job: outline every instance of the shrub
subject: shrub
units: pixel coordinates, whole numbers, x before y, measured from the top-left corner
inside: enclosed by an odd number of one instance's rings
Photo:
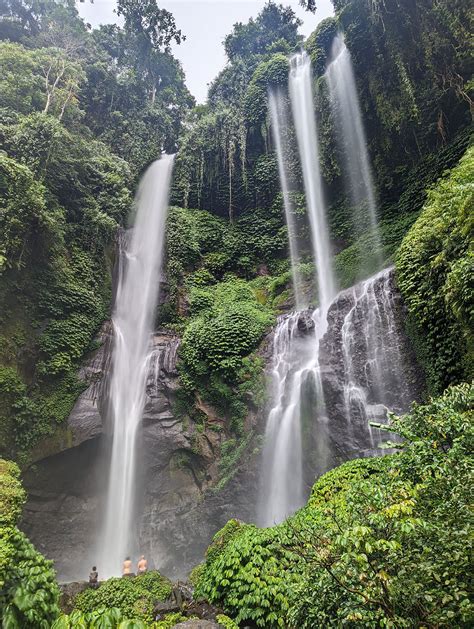
[[[20,516],[25,497],[19,478],[19,468],[14,464],[0,459],[0,619],[2,626],[14,629],[48,629],[59,614],[58,600],[59,592],[51,562],[46,560],[33,546],[22,532],[16,526]]]
[[[244,525],[231,521],[216,537],[206,557],[206,562],[194,596],[207,598],[211,603],[222,605],[238,624],[245,621],[251,621],[262,627],[285,627],[284,618],[288,609],[288,592],[297,575],[290,572],[291,555],[281,545],[281,529],[259,529],[252,525]]]
[[[75,602],[75,608],[81,612],[90,613],[105,608],[118,608],[125,618],[134,619],[141,619],[150,623],[153,619],[153,610],[155,602],[167,599],[171,592],[171,582],[156,571],[151,571],[133,578],[112,578],[103,583],[96,589],[88,589],[78,595]]]
[[[236,278],[229,278],[216,286],[204,287],[190,287],[190,309],[193,316],[185,330],[180,350],[180,362],[179,367],[182,383],[188,391],[196,391],[238,424],[246,411],[246,400],[249,394],[249,388],[245,383],[252,382],[255,386],[259,386],[259,374],[262,370],[262,365],[255,359],[249,357],[256,350],[266,330],[273,321],[272,315],[268,308],[258,302],[256,295],[248,283]]]
[[[474,255],[473,242],[474,191],[472,181],[472,173],[474,166],[474,148],[470,148],[456,167],[430,191],[427,202],[420,216],[402,243],[396,261],[398,284],[408,310],[408,328],[414,340],[415,349],[426,373],[429,390],[433,393],[439,393],[449,384],[471,379],[474,374],[474,337],[472,331],[474,312],[474,292],[471,281]]]
[[[26,499],[26,495],[20,480],[20,471],[17,465],[12,462],[0,459],[0,526],[14,526],[19,520],[24,503]]]

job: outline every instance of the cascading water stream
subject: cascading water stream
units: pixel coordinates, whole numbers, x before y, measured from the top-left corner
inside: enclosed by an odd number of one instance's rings
[[[135,223],[130,237],[124,239],[120,253],[118,285],[113,316],[114,342],[109,389],[109,418],[113,439],[105,517],[99,549],[98,565],[102,576],[107,577],[120,572],[121,561],[135,550],[134,508],[135,504],[137,462],[136,441],[144,405],[146,382],[150,359],[149,345],[159,290],[159,278],[163,252],[165,225],[168,206],[168,196],[174,156],[164,156],[149,167],[141,181],[136,199],[136,214]]]
[[[321,416],[325,416],[325,405],[318,358],[320,340],[325,332],[327,310],[335,294],[335,282],[332,269],[331,252],[319,159],[319,147],[312,90],[312,74],[309,56],[303,52],[294,56],[290,61],[289,88],[293,116],[302,170],[311,235],[312,251],[317,273],[319,308],[312,313],[311,337],[297,343],[299,312],[280,319],[274,334],[273,361],[273,405],[267,420],[263,458],[263,471],[260,489],[259,520],[262,525],[270,525],[281,521],[302,505],[304,500],[303,481],[303,453],[301,433],[302,405],[305,390],[310,386],[314,387],[318,412]],[[280,169],[280,178],[284,196],[285,192],[284,160],[276,138],[278,156],[284,164]],[[279,128],[278,112],[274,101],[270,100],[271,114],[275,129]],[[290,236],[292,231],[288,223]]]
[[[296,228],[293,214],[294,208],[291,200],[288,171],[287,169],[288,155],[284,148],[284,140],[288,135],[288,123],[285,108],[284,96],[280,90],[273,89],[269,91],[269,107],[272,131],[277,157],[280,185],[282,193],[286,221],[287,225],[294,297],[296,309],[300,310],[304,307],[302,291],[302,281],[299,266],[300,260],[296,235]]]
[[[394,286],[393,269],[389,268],[337,295],[330,306],[325,319],[321,319],[319,310],[297,312],[280,317],[274,332],[271,379],[272,387],[272,407],[267,420],[263,453],[262,476],[258,509],[259,525],[268,526],[280,522],[303,505],[307,492],[302,461],[307,460],[310,482],[314,476],[351,457],[380,454],[380,444],[386,435],[369,425],[371,421],[383,423],[387,420],[387,408],[398,413],[407,411],[411,401],[417,397],[417,385],[407,367],[404,352],[408,351],[400,319],[400,307]],[[302,420],[306,403],[306,438],[302,439]]]
[[[317,400],[323,401],[322,385],[317,362],[319,335],[323,327],[319,319],[319,310],[315,310],[303,323],[312,330],[308,338],[301,331],[302,312],[297,312],[279,317],[273,338],[272,367],[271,373],[273,406],[269,413],[266,427],[263,454],[263,472],[260,489],[258,520],[262,526],[269,526],[282,521],[303,505],[305,498],[303,475],[303,457],[301,421],[301,407],[305,388],[309,385],[314,387]]]
[[[335,294],[335,282],[333,273],[331,251],[326,216],[326,210],[319,161],[319,145],[313,98],[313,83],[310,59],[307,53],[303,52],[293,56],[290,62],[289,87],[292,109],[303,176],[308,214],[310,224],[314,259],[316,266],[318,282],[318,295],[321,312],[325,312]]]
[[[393,290],[390,283],[392,269],[388,268],[350,289],[352,293],[353,305],[345,317],[342,329],[342,344],[344,368],[344,382],[343,386],[346,417],[349,423],[355,417],[365,421],[385,419],[386,407],[392,408],[396,405],[404,406],[411,401],[406,395],[405,376],[403,368],[403,358],[400,348],[400,330],[395,317],[396,310]]]
[[[335,38],[332,47],[331,60],[327,68],[325,75],[328,84],[331,106],[337,123],[336,127],[339,131],[337,135],[343,153],[351,201],[354,207],[355,215],[355,228],[357,234],[368,228],[372,234],[373,250],[369,252],[373,262],[372,266],[379,269],[382,264],[382,255],[381,242],[378,223],[376,199],[362,117],[350,53],[345,44],[343,34],[339,33]]]

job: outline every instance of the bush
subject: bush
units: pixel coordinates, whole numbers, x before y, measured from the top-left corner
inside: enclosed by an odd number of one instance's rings
[[[0,459],[0,526],[15,526],[20,517],[22,509],[26,499],[26,495],[20,480],[20,471],[17,465],[12,462]]]
[[[168,598],[172,589],[171,582],[156,571],[151,571],[133,578],[112,578],[103,583],[96,589],[88,589],[77,596],[75,603],[75,609],[85,613],[90,613],[105,608],[117,608],[127,619],[140,619],[150,623],[153,619],[153,609],[156,602]]]
[[[195,596],[207,598],[211,603],[222,605],[238,624],[245,621],[251,621],[262,627],[285,627],[284,618],[288,609],[288,592],[297,577],[295,573],[290,572],[291,556],[281,545],[281,530],[277,528],[260,530],[256,526],[233,523],[229,530],[230,521],[216,537],[206,557],[206,562],[195,592]]]
[[[474,292],[471,281],[474,265],[473,235],[474,231],[474,193],[472,183],[472,172],[474,168],[474,148],[470,148],[457,166],[430,191],[427,202],[420,216],[402,243],[396,261],[398,284],[408,310],[408,329],[412,336],[419,359],[425,370],[430,393],[439,393],[449,384],[471,379],[474,375],[474,337],[473,333],[474,309]]]
[[[259,376],[263,370],[261,363],[249,357],[257,348],[265,332],[272,322],[273,318],[270,310],[259,302],[249,283],[236,278],[230,278],[216,286],[204,287],[191,287],[189,300],[192,317],[185,330],[180,350],[180,359],[179,367],[182,383],[188,391],[196,391],[237,423],[241,420],[246,411],[246,401],[250,392],[246,383],[250,382],[255,386],[259,386]]]
[[[292,626],[304,629],[347,626],[356,627],[470,626],[474,618],[474,608],[469,599],[470,556],[472,551],[472,529],[469,509],[474,472],[472,462],[474,446],[474,386],[465,384],[447,390],[443,396],[423,405],[415,405],[411,413],[401,418],[392,417],[390,431],[398,432],[403,441],[401,453],[385,457],[350,461],[321,477],[314,486],[307,506],[281,525],[268,529],[231,522],[216,537],[208,552],[195,592],[222,606],[238,622],[250,620],[263,627]]]
[[[58,600],[59,592],[51,562],[46,560],[33,546],[22,532],[16,526],[20,516],[25,497],[19,478],[19,468],[14,464],[0,459],[0,619],[2,626],[14,629],[48,629],[59,614]]]
[[[87,629],[91,628],[96,629],[146,629],[150,626],[139,620],[128,620],[124,619],[122,612],[116,608],[107,609],[103,608],[89,613],[83,613],[76,610],[68,615],[61,615],[52,625],[51,629]]]

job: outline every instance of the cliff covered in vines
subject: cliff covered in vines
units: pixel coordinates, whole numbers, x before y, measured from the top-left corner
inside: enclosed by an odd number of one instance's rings
[[[462,155],[469,141],[468,132],[472,111],[469,80],[473,72],[468,37],[471,16],[467,2],[441,3],[436,1],[375,3],[364,0],[335,1],[336,16],[322,21],[304,45],[312,59],[316,94],[316,115],[320,125],[322,161],[332,238],[337,254],[353,246],[335,262],[341,284],[347,286],[356,280],[359,259],[367,248],[367,236],[353,227],[350,201],[345,194],[336,127],[328,100],[325,73],[335,35],[342,30],[353,60],[377,192],[385,259],[389,258],[424,202],[426,188]],[[298,22],[291,10],[284,11],[271,2],[255,20],[235,28],[225,42],[228,64],[211,86],[207,104],[196,109],[180,142],[173,201],[185,207],[205,209],[230,219],[251,208],[270,208],[278,199],[279,183],[267,112],[268,88],[279,86],[285,91],[288,77],[288,56],[303,45],[297,35]],[[290,159],[292,174],[301,190],[301,177],[294,159]]]

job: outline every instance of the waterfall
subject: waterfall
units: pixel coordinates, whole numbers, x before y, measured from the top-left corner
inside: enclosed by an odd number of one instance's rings
[[[298,312],[279,317],[273,336],[273,350],[271,368],[271,409],[268,416],[262,459],[262,473],[258,511],[258,523],[264,527],[280,522],[303,505],[315,476],[350,458],[380,454],[380,444],[387,436],[369,425],[371,421],[386,422],[388,409],[398,413],[406,412],[412,400],[417,398],[419,390],[408,343],[403,331],[400,298],[394,286],[394,271],[389,268],[337,295],[323,317],[319,310]],[[304,406],[309,417],[304,418]]]
[[[137,460],[137,431],[141,421],[145,398],[145,389],[150,360],[149,347],[159,290],[159,277],[162,259],[166,216],[168,207],[168,195],[174,157],[164,156],[149,167],[142,179],[137,193],[135,223],[130,235],[122,240],[119,263],[118,284],[114,311],[112,318],[114,337],[108,400],[110,425],[113,436],[106,509],[99,552],[98,566],[101,574],[106,577],[119,573],[123,559],[135,551],[135,507]]]
[[[355,209],[354,224],[356,233],[360,233],[365,227],[371,230],[373,241],[373,251],[367,253],[373,257],[372,267],[380,268],[382,264],[382,253],[377,214],[377,206],[365,135],[353,68],[350,53],[345,44],[343,34],[341,33],[335,37],[332,48],[331,61],[328,66],[325,74],[329,90],[330,100],[338,131],[337,136],[344,158],[346,175],[351,201]]]
[[[297,310],[303,309],[302,281],[299,269],[299,264],[300,260],[296,235],[296,228],[293,214],[294,209],[290,194],[289,178],[286,164],[288,163],[288,155],[284,148],[284,140],[288,135],[288,123],[286,114],[284,96],[281,90],[269,90],[269,107],[272,131],[277,157],[280,185],[283,197],[283,201],[288,233],[293,288],[295,305]]]
[[[304,503],[304,488],[302,430],[302,404],[309,389],[313,389],[318,416],[325,417],[325,406],[319,361],[319,343],[326,329],[326,313],[335,293],[335,281],[333,275],[322,180],[319,163],[319,147],[312,91],[312,76],[310,60],[307,54],[303,52],[294,56],[290,61],[289,92],[303,176],[307,209],[311,233],[312,252],[317,271],[319,308],[306,317],[304,325],[300,325],[302,315],[300,311],[279,319],[273,339],[272,382],[272,406],[267,419],[263,456],[263,470],[260,488],[258,519],[263,526],[282,521]],[[281,139],[282,116],[277,97],[271,93],[269,103],[279,164],[279,170],[287,217],[290,240],[290,252],[296,250],[295,243],[291,243],[294,230],[289,202],[288,185]],[[304,328],[311,331],[308,339],[302,332]],[[324,444],[319,444],[319,451],[324,454]],[[297,309],[301,302],[296,301]]]
[[[402,408],[410,402],[410,396],[406,396],[405,377],[400,339],[400,329],[395,317],[396,305],[391,279],[393,269],[389,268],[350,289],[353,304],[345,317],[342,328],[342,343],[344,370],[343,392],[347,420],[351,421],[352,417],[360,417],[364,420],[384,421],[386,414],[386,407],[395,408]]]
[[[258,520],[265,527],[282,521],[303,503],[303,489],[301,432],[299,420],[299,408],[302,377],[301,368],[298,374],[293,374],[297,356],[297,328],[299,312],[279,318],[273,337],[272,366],[271,376],[272,380],[272,398],[275,404],[269,413],[266,427],[263,454],[263,475],[260,495]]]
[[[258,521],[263,526],[269,526],[281,522],[304,504],[305,497],[303,471],[302,425],[302,404],[308,387],[312,388],[316,398],[319,415],[325,416],[324,397],[318,359],[318,347],[321,336],[325,329],[324,321],[320,321],[320,310],[297,312],[279,317],[273,336],[272,365],[271,369],[272,405],[267,420],[262,461],[262,474],[258,512]]]
[[[307,207],[312,239],[313,255],[317,270],[319,304],[323,313],[335,295],[335,282],[333,274],[331,259],[331,251],[326,216],[326,212],[319,161],[319,146],[312,91],[312,75],[310,59],[307,53],[303,52],[293,56],[290,63],[289,87],[293,116],[303,175]]]

